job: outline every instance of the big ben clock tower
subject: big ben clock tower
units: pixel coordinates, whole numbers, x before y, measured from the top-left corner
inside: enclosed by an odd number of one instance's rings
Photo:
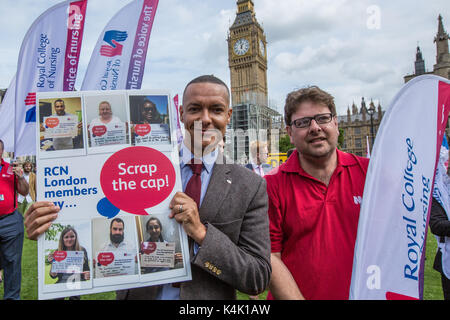
[[[247,103],[251,103],[262,106],[268,106],[267,73],[267,62],[266,39],[264,31],[256,19],[254,9],[254,4],[252,0],[238,0],[237,3],[238,8],[235,20],[229,31],[228,40],[228,46],[229,64],[231,80],[232,105]]]

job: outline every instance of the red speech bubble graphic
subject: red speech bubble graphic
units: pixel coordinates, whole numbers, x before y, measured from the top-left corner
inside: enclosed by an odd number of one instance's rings
[[[151,132],[151,128],[150,124],[137,124],[135,127],[135,133],[139,136],[144,136]]]
[[[141,251],[145,254],[149,254],[153,253],[156,249],[157,248],[157,244],[154,242],[143,242],[141,245]]]
[[[101,265],[106,266],[112,263],[113,262],[115,258],[113,253],[111,252],[101,252],[103,253],[99,253],[97,259],[98,257],[98,263]]]
[[[53,254],[53,258],[58,262],[63,261],[67,256],[67,252],[65,251],[55,251]]]
[[[98,126],[94,126],[92,129],[92,132],[94,136],[98,136],[99,137],[103,135],[107,132],[107,130],[106,126],[102,125]]]
[[[53,128],[59,125],[59,119],[57,118],[47,118],[45,121],[45,123],[46,127],[51,128]]]
[[[115,153],[105,162],[101,171],[100,178],[101,186],[106,198],[116,207],[126,212],[139,215],[147,215],[145,209],[153,207],[164,201],[171,193],[175,185],[176,179],[175,169],[171,162],[164,154],[159,151],[148,147],[138,146],[123,149]]]

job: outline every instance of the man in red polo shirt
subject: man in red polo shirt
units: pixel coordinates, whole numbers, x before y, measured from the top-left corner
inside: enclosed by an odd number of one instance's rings
[[[23,176],[23,172],[20,166],[13,167],[2,159],[2,155],[4,150],[4,143],[0,139],[0,267],[4,272],[4,299],[12,299],[16,300],[20,299],[21,275],[21,262],[24,228],[22,215],[17,211],[17,191],[24,196],[28,194],[28,184]]]
[[[287,96],[285,108],[285,119],[289,136],[296,149],[290,158],[272,175],[266,175],[269,204],[272,275],[268,299],[348,299],[360,207],[368,164],[368,159],[339,151],[337,145],[339,133],[333,96],[316,87],[309,87],[292,92]]]

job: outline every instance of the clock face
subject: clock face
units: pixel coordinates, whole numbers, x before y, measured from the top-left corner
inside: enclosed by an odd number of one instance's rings
[[[249,43],[247,39],[243,38],[241,38],[235,42],[234,48],[234,52],[238,55],[242,55],[246,54],[249,49]]]
[[[262,56],[265,56],[265,49],[264,44],[262,40],[259,41],[259,46],[260,52]]]

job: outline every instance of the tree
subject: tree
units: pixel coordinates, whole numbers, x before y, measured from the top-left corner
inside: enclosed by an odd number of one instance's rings
[[[45,236],[45,240],[56,241],[58,241],[60,233],[67,227],[70,227],[70,225],[63,225],[59,223],[55,223],[46,231]]]
[[[340,151],[341,150],[343,146],[344,142],[344,129],[340,128],[339,129],[338,143],[337,147]]]
[[[285,153],[290,149],[295,148],[295,146],[290,142],[290,138],[289,135],[283,135],[285,136],[280,136],[279,143],[279,152],[281,153]]]

